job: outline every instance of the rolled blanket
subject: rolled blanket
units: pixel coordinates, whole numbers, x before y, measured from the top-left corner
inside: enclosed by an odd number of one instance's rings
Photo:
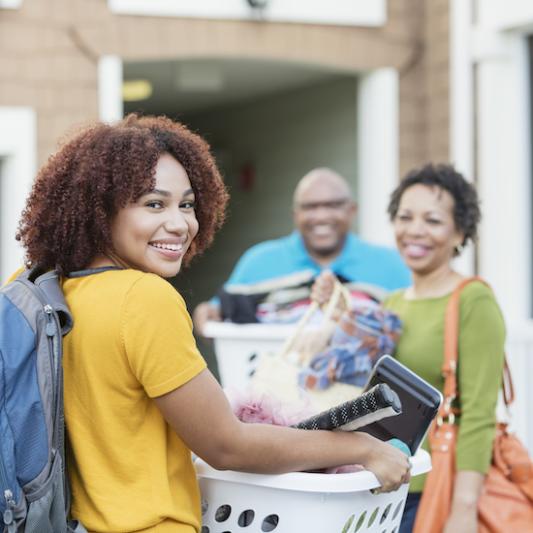
[[[362,395],[344,403],[329,409],[296,424],[292,426],[299,429],[320,430],[333,430],[352,431],[387,417],[399,415],[402,411],[401,402],[397,394],[385,382],[376,385]]]

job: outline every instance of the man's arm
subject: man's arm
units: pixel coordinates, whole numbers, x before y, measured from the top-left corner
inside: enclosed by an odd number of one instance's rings
[[[237,285],[254,283],[275,276],[266,275],[261,270],[268,262],[269,258],[275,258],[280,255],[270,251],[273,240],[258,244],[250,248],[240,257],[224,285]],[[196,335],[204,336],[204,330],[206,322],[211,321],[221,321],[222,318],[220,306],[215,298],[208,301],[200,303],[194,310],[192,316]]]
[[[197,334],[204,336],[204,330],[205,326],[208,321],[221,321],[222,319],[220,307],[210,300],[205,302],[201,302],[194,310],[192,316],[194,325],[194,329]]]

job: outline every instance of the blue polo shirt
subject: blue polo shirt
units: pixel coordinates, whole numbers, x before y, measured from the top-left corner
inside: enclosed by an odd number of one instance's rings
[[[409,286],[411,282],[411,274],[396,250],[369,243],[350,233],[341,252],[327,268],[350,281],[372,284],[388,290],[393,290]],[[310,270],[318,274],[324,269],[313,260],[308,253],[300,234],[296,231],[287,236],[263,242],[253,246],[245,252],[239,260],[226,284],[230,285],[251,284],[305,270]]]

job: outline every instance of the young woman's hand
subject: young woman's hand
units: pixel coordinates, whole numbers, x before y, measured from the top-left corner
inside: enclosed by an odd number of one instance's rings
[[[411,466],[409,458],[406,454],[390,444],[381,441],[377,439],[373,439],[374,441],[371,446],[371,451],[366,462],[362,463],[366,469],[374,473],[381,485],[374,493],[388,492],[396,490],[403,484],[410,482],[410,470]]]

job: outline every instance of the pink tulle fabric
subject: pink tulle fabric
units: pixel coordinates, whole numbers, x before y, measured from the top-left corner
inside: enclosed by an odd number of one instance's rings
[[[228,397],[234,413],[240,421],[247,423],[254,423],[267,424],[281,426],[291,426],[309,417],[314,414],[310,405],[305,405],[297,409],[293,406],[291,406],[281,403],[271,396],[254,394],[249,391],[244,392],[234,389],[227,389],[226,394]],[[337,474],[358,472],[365,469],[360,465],[346,465],[325,469],[323,472],[327,474]]]
[[[242,391],[234,389],[226,389],[226,394],[228,397],[234,413],[241,422],[252,423],[258,423],[282,426],[290,426],[299,422],[309,417],[313,414],[310,404],[304,404],[299,408],[282,403],[272,396],[254,393],[250,391]]]

